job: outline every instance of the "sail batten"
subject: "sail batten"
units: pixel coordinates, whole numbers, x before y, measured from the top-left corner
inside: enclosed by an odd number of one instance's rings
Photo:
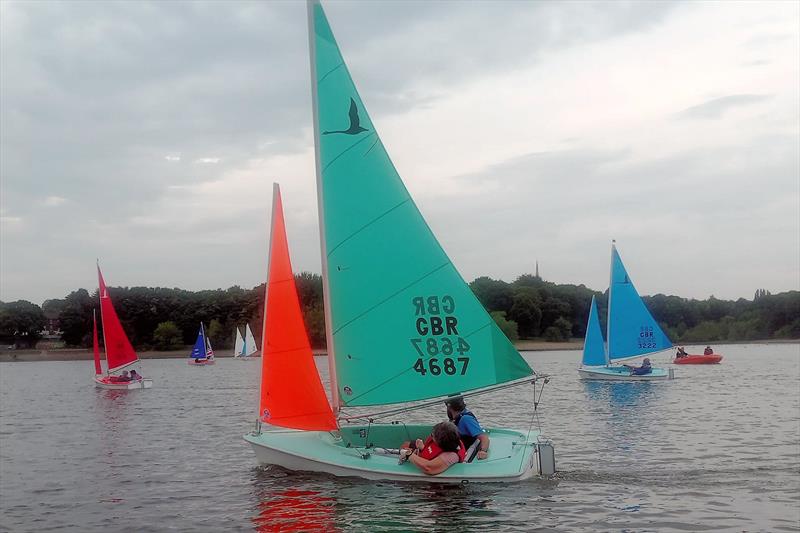
[[[326,314],[334,403],[343,406],[382,405],[444,396],[454,391],[469,391],[529,376],[533,372],[481,305],[441,247],[398,174],[357,91],[321,6],[317,2],[309,3],[312,62],[312,88],[323,263],[323,281],[326,297]]]

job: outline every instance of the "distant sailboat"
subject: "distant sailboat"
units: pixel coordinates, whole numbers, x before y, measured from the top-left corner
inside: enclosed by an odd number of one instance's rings
[[[246,323],[244,339],[241,335],[238,326],[236,329],[236,338],[234,350],[234,358],[249,359],[258,350],[254,336],[248,324]]]
[[[213,352],[210,348],[210,343],[206,336],[203,324],[201,322],[200,327],[196,341],[189,355],[189,359],[188,363],[193,366],[203,366],[215,364]]]
[[[234,350],[234,358],[238,358],[242,357],[244,346],[244,340],[242,336],[238,327],[238,325],[235,329],[235,334],[236,336]]]
[[[608,302],[608,319],[606,344],[604,342],[599,320],[596,302],[592,299],[586,333],[582,363],[579,369],[580,376],[585,379],[625,381],[648,381],[671,378],[671,371],[653,367],[650,373],[642,374],[634,374],[627,366],[611,364],[616,362],[644,356],[671,348],[672,344],[644,304],[628,275],[614,243],[612,243],[611,275]]]
[[[95,319],[94,336],[93,340],[95,356],[95,384],[99,387],[109,389],[135,389],[152,387],[152,379],[139,377],[139,379],[127,381],[113,373],[119,372],[139,361],[138,357],[122,327],[110,297],[98,264],[99,293],[103,335],[107,366],[106,375],[102,374],[99,358],[99,350],[96,323]]]
[[[292,429],[257,431],[244,437],[252,446],[258,462],[289,468],[371,479],[461,483],[469,481],[515,481],[555,471],[553,448],[538,430],[492,429],[489,459],[455,464],[432,479],[410,463],[400,464],[390,451],[412,435],[429,435],[432,425],[407,424],[399,416],[409,408],[398,408],[365,415],[362,408],[349,420],[339,409],[413,402],[427,399],[440,408],[445,397],[536,383],[539,378],[480,304],[439,244],[404,185],[377,134],[345,64],[321,5],[315,1],[308,3],[317,181],[327,348],[332,405],[325,403],[303,323],[290,263],[279,192],[275,187],[267,292],[264,316],[260,423]],[[338,421],[368,422],[338,426]],[[304,408],[293,411],[294,403],[302,401]]]
[[[242,353],[243,357],[249,357],[256,353],[258,349],[256,343],[254,336],[248,324],[246,324],[246,331],[245,335],[243,351]]]

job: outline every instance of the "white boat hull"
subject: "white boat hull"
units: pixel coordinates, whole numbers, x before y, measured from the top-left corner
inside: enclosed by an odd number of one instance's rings
[[[95,380],[95,387],[112,390],[131,390],[152,388],[152,379],[148,378],[144,378],[136,381],[113,383],[104,380],[105,376],[100,377],[96,375]]]
[[[578,371],[582,379],[591,380],[616,381],[659,381],[673,379],[674,375],[672,369],[666,370],[658,368],[653,368],[652,374],[638,375],[631,375],[628,369],[624,367],[614,366],[609,367],[580,367]]]
[[[322,473],[343,477],[357,477],[370,480],[449,483],[521,481],[538,475],[541,470],[540,455],[537,442],[538,432],[531,432],[529,440],[524,432],[509,430],[491,430],[492,444],[489,459],[453,465],[447,471],[435,476],[426,475],[410,463],[398,464],[398,456],[378,453],[373,445],[367,448],[343,446],[340,440],[326,432],[286,430],[279,430],[247,435],[243,438],[252,445],[258,464],[276,465],[289,470]]]

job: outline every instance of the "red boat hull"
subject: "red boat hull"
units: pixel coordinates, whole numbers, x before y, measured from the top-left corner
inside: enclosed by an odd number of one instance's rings
[[[688,356],[680,358],[675,358],[673,361],[674,364],[718,364],[723,358],[723,356],[719,354],[704,355],[698,354],[689,354]]]

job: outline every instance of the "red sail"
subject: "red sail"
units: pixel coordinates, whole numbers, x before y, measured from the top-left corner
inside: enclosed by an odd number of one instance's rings
[[[108,372],[114,372],[139,360],[124,331],[111,301],[101,272],[98,265],[98,270],[100,301],[106,357],[108,365]]]
[[[278,426],[306,430],[334,430],[338,427],[324,391],[314,360],[304,323],[290,260],[279,189],[276,183],[274,189],[271,243],[262,343],[262,375],[259,417],[261,421]]]
[[[95,369],[96,375],[102,374],[102,369],[100,361],[99,345],[98,340],[98,331],[97,326],[96,315],[93,311],[93,346]]]

